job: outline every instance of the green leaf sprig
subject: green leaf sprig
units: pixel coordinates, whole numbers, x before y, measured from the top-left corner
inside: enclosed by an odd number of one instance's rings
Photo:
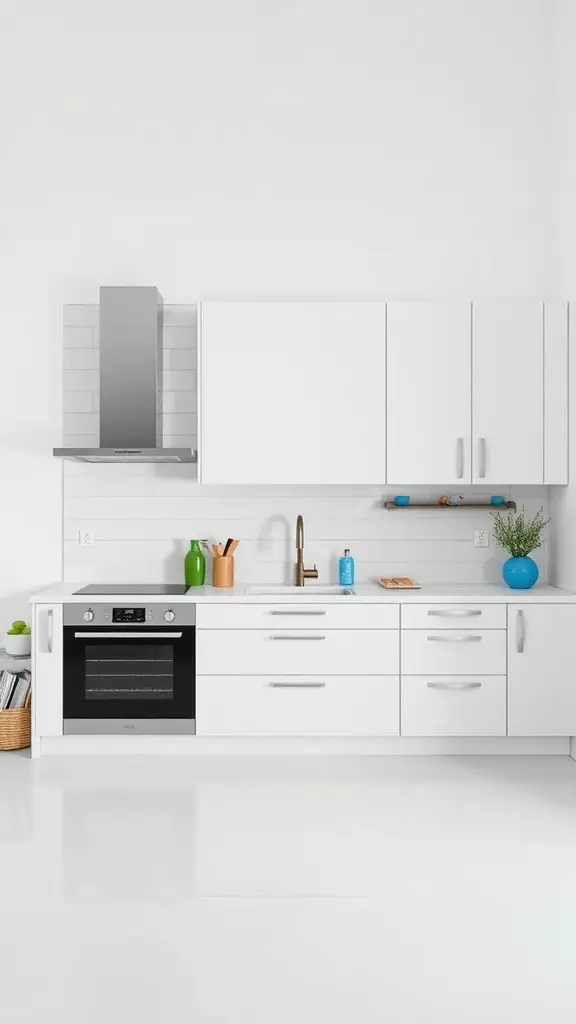
[[[511,510],[505,515],[500,512],[492,512],[494,520],[493,535],[498,544],[513,557],[525,557],[542,545],[541,532],[551,519],[544,518],[542,505],[532,519],[526,518],[523,505],[518,511]]]

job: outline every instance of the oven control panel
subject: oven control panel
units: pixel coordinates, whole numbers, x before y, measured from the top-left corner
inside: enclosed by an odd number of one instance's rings
[[[63,610],[64,626],[71,626],[110,627],[117,630],[127,626],[143,628],[149,627],[186,626],[195,625],[196,609],[194,602],[181,602],[157,604],[133,604],[121,603],[107,604],[93,600],[90,605],[81,603],[65,604]]]
[[[137,607],[133,608],[123,607],[113,607],[112,612],[112,623],[146,623],[146,611],[145,607]]]

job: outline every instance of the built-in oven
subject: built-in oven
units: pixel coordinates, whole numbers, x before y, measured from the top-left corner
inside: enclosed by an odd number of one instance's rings
[[[65,604],[63,612],[63,730],[65,734],[101,733],[190,734],[195,732],[195,605],[184,603],[165,604],[111,605],[96,602],[90,606],[82,604]]]

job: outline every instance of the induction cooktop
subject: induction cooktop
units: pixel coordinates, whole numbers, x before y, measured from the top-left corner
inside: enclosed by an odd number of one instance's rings
[[[128,584],[93,584],[82,588],[73,594],[78,595],[88,594],[99,595],[182,595],[186,594],[189,588],[187,584],[173,584],[169,583],[161,584]]]

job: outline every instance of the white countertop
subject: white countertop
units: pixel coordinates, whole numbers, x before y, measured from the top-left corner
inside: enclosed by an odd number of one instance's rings
[[[241,584],[229,589],[217,588],[208,585],[201,588],[192,588],[187,594],[175,595],[138,594],[138,600],[144,603],[201,603],[244,602],[259,604],[303,602],[348,604],[353,603],[442,603],[467,602],[490,603],[576,603],[576,594],[544,584],[537,585],[530,590],[513,590],[502,584],[428,585],[414,591],[387,591],[374,582],[354,585],[354,596],[314,594],[314,584],[307,584],[301,593],[255,594],[247,592],[251,585]],[[58,583],[31,596],[31,603],[78,603],[82,604],[135,602],[135,594],[93,595],[75,595],[74,592],[89,584],[79,583]]]

